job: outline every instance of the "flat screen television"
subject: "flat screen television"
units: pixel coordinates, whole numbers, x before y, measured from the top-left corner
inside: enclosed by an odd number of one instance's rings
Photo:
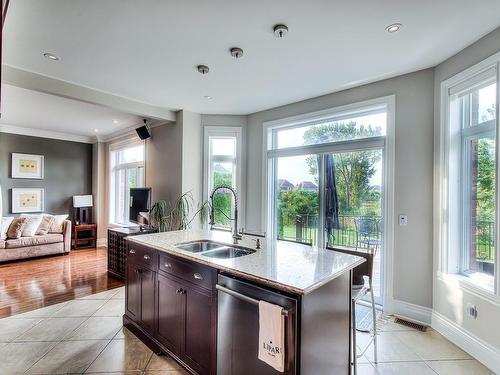
[[[130,199],[129,220],[134,223],[142,225],[149,225],[149,213],[151,202],[151,188],[147,187],[142,188],[130,188]]]

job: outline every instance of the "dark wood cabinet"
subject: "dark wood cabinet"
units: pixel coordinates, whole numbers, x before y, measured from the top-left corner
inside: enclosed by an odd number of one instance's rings
[[[135,321],[140,321],[140,312],[141,294],[140,290],[141,286],[140,275],[140,267],[133,263],[128,263],[126,273],[126,293],[125,297],[126,309],[126,314]]]
[[[124,279],[126,275],[127,245],[125,238],[128,236],[134,236],[157,232],[156,230],[146,229],[142,231],[136,228],[110,228],[108,231],[107,245],[108,251],[108,272],[114,276]]]
[[[128,249],[126,271],[126,313],[124,317],[124,324],[135,332],[145,337],[154,347],[155,351],[163,351],[174,356],[181,363],[193,373],[203,375],[216,374],[216,295],[215,291],[216,271],[207,267],[162,253],[156,250],[132,244]]]
[[[159,274],[157,280],[157,318],[155,332],[157,339],[172,352],[177,355],[181,355],[181,348],[184,323],[184,309],[182,305],[183,296],[180,293],[182,285],[169,277]]]
[[[212,343],[216,333],[209,328],[215,326],[215,320],[214,301],[212,293],[207,291],[188,286],[184,286],[186,289],[183,295],[185,299],[184,303],[185,309],[185,333],[183,343],[183,358],[191,367],[201,374],[210,374],[213,356],[212,349]]]
[[[156,272],[146,269],[141,269],[140,275],[141,283],[141,304],[140,302],[141,310],[141,323],[143,327],[152,333],[154,332],[155,322],[155,303],[154,305],[155,296]]]
[[[133,320],[139,324],[147,331],[153,333],[155,324],[155,309],[154,305],[155,297],[156,272],[150,270],[142,265],[133,262],[127,263],[126,294],[126,314],[130,316]]]

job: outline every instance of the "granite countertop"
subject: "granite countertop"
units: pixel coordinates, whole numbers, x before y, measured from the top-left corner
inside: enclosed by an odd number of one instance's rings
[[[227,272],[246,279],[253,280],[286,291],[302,295],[309,293],[364,262],[364,258],[302,244],[261,238],[261,249],[252,254],[236,258],[224,259],[210,258],[203,255],[182,250],[175,247],[176,244],[198,240],[211,240],[230,245],[232,244],[231,233],[221,231],[188,230],[148,234],[127,237],[128,241],[146,246]],[[237,245],[255,249],[255,237],[245,235]]]

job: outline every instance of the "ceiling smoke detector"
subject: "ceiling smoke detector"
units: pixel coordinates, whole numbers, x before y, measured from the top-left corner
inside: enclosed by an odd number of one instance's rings
[[[205,65],[198,65],[197,68],[198,72],[202,74],[207,74],[209,71],[209,67]]]
[[[288,33],[288,28],[287,26],[282,24],[277,24],[279,25],[275,25],[273,29],[275,37],[282,38]]]
[[[237,47],[234,47],[230,49],[231,56],[237,59],[241,58],[243,55],[243,51],[242,49]]]
[[[385,30],[389,33],[395,33],[399,31],[402,27],[403,25],[400,23],[395,23],[388,26],[387,26]]]
[[[47,53],[43,53],[43,56],[48,59],[54,61],[58,61],[61,59],[58,56],[52,53],[46,52]]]

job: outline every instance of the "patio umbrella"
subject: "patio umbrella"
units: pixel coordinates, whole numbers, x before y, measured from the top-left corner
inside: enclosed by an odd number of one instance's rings
[[[332,154],[326,154],[325,158],[325,212],[326,220],[325,224],[327,233],[327,245],[329,246],[333,245],[333,237],[332,232],[334,228],[339,230],[339,222],[338,213],[339,209],[338,204],[338,198],[335,177],[335,162]]]

